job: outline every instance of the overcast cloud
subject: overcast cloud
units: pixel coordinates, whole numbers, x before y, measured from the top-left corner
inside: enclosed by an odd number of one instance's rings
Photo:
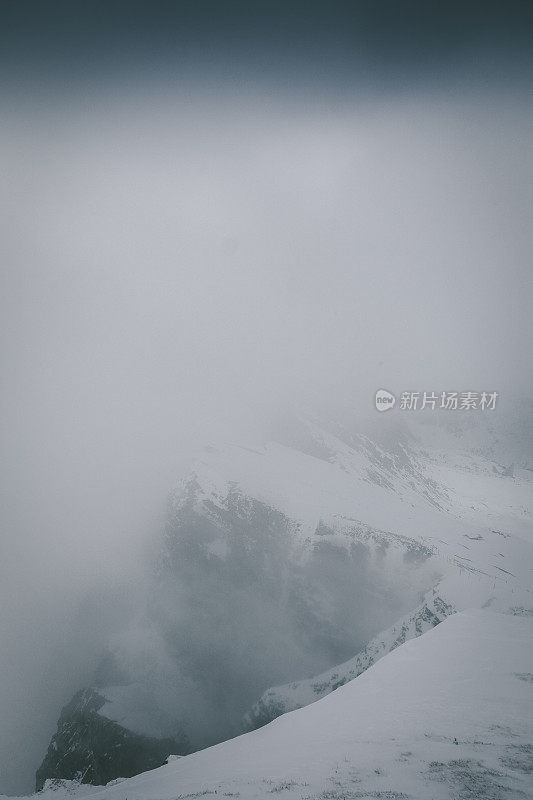
[[[414,80],[399,93],[359,84],[314,92],[271,89],[264,78],[246,89],[217,77],[216,92],[204,78],[186,82],[128,81],[43,96],[5,91],[5,114],[0,136],[3,205],[1,322],[3,375],[2,446],[3,533],[0,543],[0,791],[27,791],[57,719],[57,709],[93,671],[99,641],[120,618],[120,603],[142,571],[142,548],[160,529],[166,495],[198,446],[214,439],[254,435],[278,406],[339,397],[365,412],[376,388],[497,390],[503,398],[531,392],[532,291],[531,274],[531,115],[514,72],[491,83],[476,77],[460,83],[461,59],[439,74]],[[102,598],[101,612],[78,611],[88,591]]]

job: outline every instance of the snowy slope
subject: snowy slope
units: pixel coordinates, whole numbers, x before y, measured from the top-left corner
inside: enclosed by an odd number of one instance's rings
[[[286,798],[409,798],[420,800],[442,800],[451,798],[520,799],[533,797],[531,774],[533,767],[533,619],[472,609],[452,616],[425,635],[404,643],[354,680],[314,704],[281,717],[265,727],[91,794],[93,800],[170,800],[215,795],[251,800],[276,795]]]
[[[279,715],[311,703],[358,675],[403,641],[420,635],[457,610],[487,605],[516,613],[533,613],[533,580],[531,507],[533,498],[531,475],[527,470],[517,470],[513,477],[504,475],[496,463],[479,453],[479,435],[473,452],[465,447],[450,447],[450,433],[425,426],[417,431],[425,446],[419,448],[412,437],[408,451],[404,445],[404,475],[394,473],[390,467],[395,459],[364,437],[359,437],[359,450],[372,456],[381,451],[380,465],[373,457],[375,471],[385,464],[389,469],[377,481],[382,491],[381,505],[395,510],[395,531],[403,531],[406,521],[419,546],[430,551],[443,576],[418,606],[376,637],[359,653],[348,661],[311,678],[268,689],[246,715],[245,722],[248,727],[256,727]],[[351,462],[350,479],[355,483],[364,473],[365,466],[356,452],[349,458],[348,448],[329,437],[331,473],[341,461],[344,471]],[[411,495],[406,511],[405,473],[410,476],[422,472],[426,475],[425,483],[410,481],[422,493]],[[375,508],[371,502],[358,512],[368,521],[383,513],[382,507]],[[347,521],[334,514],[336,533],[354,534]],[[408,543],[392,533],[372,529],[374,537],[379,534],[406,548]],[[360,481],[352,498],[359,503],[366,495]],[[364,528],[360,522],[355,533],[361,538]],[[329,439],[322,430],[318,435],[323,443]],[[436,503],[435,498],[445,499],[441,506]],[[427,485],[432,488],[432,496],[428,496]],[[317,487],[315,503],[320,495]],[[386,493],[397,496],[383,498]],[[337,486],[342,484],[331,476]]]
[[[231,494],[254,498],[281,511],[293,522],[293,531],[302,549],[311,549],[320,534],[321,524],[329,527],[337,534],[329,540],[341,545],[357,526],[380,533],[399,546],[429,547],[434,554],[464,562],[465,567],[484,572],[495,579],[515,577],[518,583],[531,584],[530,547],[533,543],[533,472],[523,469],[510,478],[493,471],[498,467],[496,462],[474,453],[449,436],[442,435],[437,445],[429,449],[425,440],[411,439],[409,448],[397,440],[388,452],[363,435],[349,445],[315,425],[308,424],[309,433],[322,449],[321,458],[270,441],[259,448],[249,448],[236,445],[208,449],[192,467],[195,505],[209,518],[212,509],[223,508]],[[175,493],[174,504],[179,508],[191,479]],[[425,425],[423,435],[433,429]]]
[[[455,607],[442,599],[436,587],[428,595],[417,609],[406,615],[394,625],[367,644],[361,652],[348,661],[310,679],[292,682],[286,685],[272,688],[266,691],[245,717],[245,725],[250,729],[256,728],[287,712],[309,705],[357,677],[380,659],[405,642],[419,636],[438,625],[448,616],[456,612]]]
[[[420,422],[375,424],[364,431],[306,416],[290,434],[251,445],[229,444],[206,448],[172,496],[166,538],[157,560],[158,567],[147,612],[109,646],[109,653],[123,676],[120,683],[100,685],[97,690],[109,700],[99,713],[138,734],[168,736],[183,730],[194,750],[267,723],[275,717],[319,700],[350,681],[357,683],[408,640],[435,636],[448,616],[470,609],[486,609],[526,618],[533,615],[533,472],[527,468],[527,437],[498,436],[483,419],[459,417],[457,426],[440,423],[437,417]],[[490,617],[501,627],[513,623],[493,612]],[[221,695],[230,675],[233,686],[227,697]]]

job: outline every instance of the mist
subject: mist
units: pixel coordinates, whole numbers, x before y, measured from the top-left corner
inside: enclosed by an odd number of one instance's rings
[[[288,87],[255,72],[250,83],[188,65],[183,81],[125,76],[67,87],[62,75],[56,91],[36,92],[27,82],[4,90],[4,117],[0,137],[3,205],[2,224],[2,527],[0,569],[0,793],[32,791],[33,775],[57,722],[58,708],[91,679],[107,637],[120,630],[147,577],[146,554],[164,528],[167,496],[201,447],[214,441],[260,439],[280,408],[340,401],[367,414],[376,389],[497,389],[503,398],[531,394],[532,288],[528,254],[531,250],[531,111],[525,102],[519,60],[499,50],[496,63],[507,67],[492,81],[491,50],[480,48],[465,80],[465,57],[455,54],[445,68],[404,80],[400,91],[362,79]],[[299,661],[302,671],[329,666],[309,659]],[[283,662],[274,671],[276,680],[288,679]],[[264,625],[272,625],[271,609],[264,607]]]

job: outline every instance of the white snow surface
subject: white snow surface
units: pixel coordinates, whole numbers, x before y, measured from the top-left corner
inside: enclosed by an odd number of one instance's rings
[[[272,441],[258,448],[229,444],[221,448],[210,447],[193,465],[193,474],[198,483],[196,498],[199,506],[207,500],[222,507],[230,491],[252,497],[283,512],[294,524],[294,535],[303,549],[312,547],[321,521],[337,532],[334,543],[346,542],[344,531],[356,522],[372,530],[386,533],[392,543],[405,550],[405,539],[426,545],[445,560],[452,560],[496,580],[531,586],[532,580],[533,513],[533,471],[520,469],[513,478],[494,473],[495,462],[466,450],[450,453],[448,436],[448,449],[425,449],[414,440],[406,457],[417,473],[387,464],[388,453],[362,435],[355,446],[350,446],[314,425],[310,434],[331,452],[329,459],[318,458]],[[179,487],[174,501],[179,505],[183,489]]]
[[[442,800],[450,798],[479,798],[493,800],[533,798],[533,660],[532,655],[533,619],[476,609],[455,614],[421,637],[406,642],[354,680],[311,705],[278,718],[265,727],[197,753],[173,761],[162,767],[89,794],[95,800],[172,800],[214,795],[248,800],[278,796],[285,798],[411,798],[419,800]]]

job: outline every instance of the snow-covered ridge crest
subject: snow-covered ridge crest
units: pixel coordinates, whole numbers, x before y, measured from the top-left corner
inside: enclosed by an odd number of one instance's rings
[[[452,797],[521,800],[531,797],[530,777],[533,766],[533,661],[532,656],[533,620],[486,611],[472,610],[452,615],[424,635],[402,644],[359,676],[317,702],[279,718],[264,727],[208,749],[170,762],[158,769],[91,792],[93,800],[172,800],[214,795],[251,800],[268,800],[274,793],[290,800],[311,800],[373,797],[400,800],[448,800]]]
[[[421,605],[411,613],[406,615],[390,628],[371,641],[363,650],[350,660],[308,680],[293,682],[284,686],[274,687],[265,692],[245,717],[246,728],[253,729],[270,722],[278,716],[316,701],[348,682],[356,678],[380,659],[405,642],[421,635],[439,624],[448,616],[456,612],[455,607],[443,599],[436,588],[430,591]]]

